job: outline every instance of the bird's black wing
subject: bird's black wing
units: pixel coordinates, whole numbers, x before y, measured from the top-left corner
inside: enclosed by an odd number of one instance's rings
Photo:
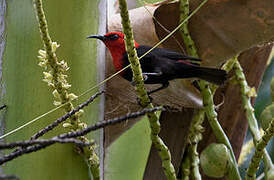
[[[163,48],[156,48],[150,53],[153,54],[157,54],[157,56],[162,56],[160,57],[167,58],[173,60],[186,60],[201,61],[201,59],[185,55],[181,54],[177,52],[173,51]],[[150,49],[152,48],[149,46],[145,46],[143,45],[138,47],[141,47],[137,49],[139,49],[138,57],[140,52],[141,55],[142,54],[143,54]],[[138,53],[138,50],[137,51]]]

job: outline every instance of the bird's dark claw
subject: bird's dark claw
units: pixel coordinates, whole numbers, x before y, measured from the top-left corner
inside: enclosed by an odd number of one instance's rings
[[[144,74],[142,74],[144,82],[145,81],[148,79],[148,75]],[[136,82],[132,79],[131,84],[132,86],[136,86]]]
[[[136,86],[136,84],[134,80],[132,78],[132,81],[130,82],[132,86]]]
[[[144,105],[142,105],[141,101],[138,96],[137,99],[136,97],[137,102],[140,106],[145,107],[149,104],[152,103],[153,99],[152,97],[148,95],[150,101],[148,103]]]
[[[143,75],[143,79],[145,82],[148,78],[148,75],[144,74]]]

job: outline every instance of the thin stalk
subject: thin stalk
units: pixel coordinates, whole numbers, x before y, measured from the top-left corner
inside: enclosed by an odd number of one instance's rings
[[[244,74],[241,66],[239,62],[237,60],[234,65],[235,75],[238,83],[239,83],[241,91],[242,97],[242,103],[244,107],[245,113],[251,133],[254,139],[254,143],[256,148],[257,146],[257,141],[258,143],[261,139],[261,137],[257,121],[255,116],[253,106],[252,108],[250,94],[251,88],[249,87]],[[262,150],[263,154],[263,159],[265,166],[265,170],[266,172],[270,169],[274,168],[273,164],[269,155],[265,148]]]
[[[270,126],[266,129],[265,133],[260,140],[256,145],[255,148],[255,152],[251,160],[251,162],[248,168],[246,175],[246,179],[249,180],[255,180],[256,178],[256,171],[258,170],[260,162],[265,152],[266,151],[264,151],[268,143],[274,135],[274,119],[273,117]]]
[[[186,155],[183,160],[182,165],[182,170],[181,168],[182,172],[182,176],[180,180],[189,180],[191,168],[190,156],[188,155],[188,151],[184,152],[186,153]]]
[[[183,40],[185,44],[186,50],[188,54],[193,55],[196,57],[198,57],[197,48],[196,50],[195,44],[190,35],[188,28],[188,21],[182,25],[180,29],[181,34],[183,38]],[[183,21],[188,17],[189,13],[189,0],[180,0],[180,20]]]
[[[142,72],[139,60],[137,56],[136,50],[134,44],[132,29],[130,25],[129,15],[128,13],[126,0],[119,0],[119,6],[121,13],[122,24],[125,37],[126,51],[127,49],[128,56],[133,74],[133,79],[136,84],[136,90],[142,106],[149,108],[154,108],[150,101],[149,97],[145,89],[143,79]],[[152,142],[158,151],[158,153],[162,161],[162,166],[164,170],[166,176],[168,180],[176,180],[176,176],[174,167],[171,162],[171,156],[168,148],[161,139],[158,135],[160,131],[160,125],[158,116],[154,113],[148,113],[147,115],[150,123],[151,131],[151,138]]]
[[[218,122],[217,118],[217,114],[214,108],[213,95],[208,83],[204,81],[200,81],[199,86],[200,86],[203,98],[204,107],[205,113],[206,111],[207,118],[212,129],[219,142],[225,144],[228,148],[230,150],[231,158],[231,170],[229,174],[229,178],[236,179],[241,179],[239,174],[237,162],[233,152],[232,147],[225,133],[222,128]],[[187,25],[185,25],[181,27],[181,33],[183,37],[184,42],[187,49],[187,53],[192,56],[199,57],[198,52],[188,30],[188,29]],[[189,8],[188,1],[186,0],[182,0],[180,1],[181,5],[181,18],[185,18],[186,17],[188,12],[189,12]],[[185,19],[181,19],[182,22]]]
[[[70,101],[76,97],[73,93],[69,94],[67,90],[70,86],[66,80],[66,75],[63,73],[68,70],[67,64],[63,61],[59,62],[55,53],[55,52],[58,47],[57,43],[53,43],[49,34],[46,18],[45,14],[43,9],[42,0],[33,0],[34,6],[36,13],[39,26],[40,34],[44,45],[45,51],[41,50],[39,52],[40,55],[39,58],[42,61],[38,64],[46,69],[47,66],[52,68],[49,72],[44,72],[44,76],[45,76],[44,80],[48,83],[48,85],[54,89],[53,94],[56,99],[58,99],[57,103],[64,104],[68,104],[64,106],[66,112],[70,112],[74,109],[73,105]],[[99,159],[97,155],[96,156],[95,147],[97,146],[93,145],[83,148],[84,154],[88,160],[94,180],[100,180]],[[80,112],[74,115],[71,118],[72,131],[85,127],[84,123],[79,120]],[[83,136],[78,139],[89,144],[90,140]]]
[[[202,92],[204,107],[204,109],[206,113],[208,121],[218,141],[219,142],[225,144],[228,148],[230,152],[231,158],[231,169],[229,175],[228,173],[230,179],[240,180],[241,179],[238,168],[237,162],[233,152],[233,150],[228,138],[222,128],[217,119],[217,114],[214,108],[214,106],[213,97],[208,83],[204,81],[201,81],[199,84]]]
[[[190,144],[188,148],[189,156],[190,154],[191,169],[190,173],[191,179],[200,180],[202,179],[201,176],[199,169],[199,165],[200,161],[199,158],[199,154],[197,150],[198,144],[202,139],[202,133],[204,130],[202,126],[202,124],[204,120],[204,113],[206,113],[202,110],[198,110],[195,115],[192,121],[191,130],[190,128],[189,138]]]

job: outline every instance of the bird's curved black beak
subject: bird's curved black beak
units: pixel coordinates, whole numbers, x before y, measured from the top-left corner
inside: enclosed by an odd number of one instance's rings
[[[101,40],[102,41],[106,40],[106,37],[105,36],[97,35],[91,35],[87,37],[87,39],[91,38],[95,38]]]

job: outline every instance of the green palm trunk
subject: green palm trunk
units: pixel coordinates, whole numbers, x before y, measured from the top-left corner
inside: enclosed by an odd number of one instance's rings
[[[5,18],[5,43],[2,70],[3,75],[1,80],[3,85],[1,91],[2,96],[1,100],[1,104],[5,104],[9,107],[0,113],[3,118],[1,120],[6,133],[20,126],[38,116],[54,108],[52,92],[49,88],[46,83],[42,82],[43,74],[43,69],[37,65],[38,61],[37,57],[39,49],[43,48],[39,32],[38,25],[31,0],[22,0],[18,1],[12,0],[7,2]],[[96,59],[97,45],[95,41],[90,41],[86,40],[86,36],[90,34],[97,34],[99,26],[99,12],[98,7],[100,0],[77,1],[71,0],[63,0],[55,1],[51,1],[44,1],[44,7],[48,23],[50,33],[53,40],[58,42],[61,46],[57,51],[57,55],[60,60],[65,59],[70,67],[68,74],[68,79],[71,85],[70,91],[78,95],[96,84],[98,72]],[[77,152],[73,145],[54,145],[46,149],[38,152],[23,156],[13,161],[7,163],[1,167],[4,174],[14,174],[23,179],[67,179],[88,179],[88,168],[84,160]],[[41,128],[49,124],[65,113],[64,109],[61,109],[5,138],[5,141],[11,141],[27,139]],[[82,120],[88,124],[92,124],[99,120],[99,99],[86,108]],[[50,137],[65,131],[61,125],[55,130],[47,134],[45,137]],[[74,102],[75,105],[80,104],[91,95],[95,93],[95,90],[86,95]],[[95,139],[100,144],[99,131],[88,136]],[[99,155],[99,146],[97,149]],[[4,0],[0,0],[1,4]]]

